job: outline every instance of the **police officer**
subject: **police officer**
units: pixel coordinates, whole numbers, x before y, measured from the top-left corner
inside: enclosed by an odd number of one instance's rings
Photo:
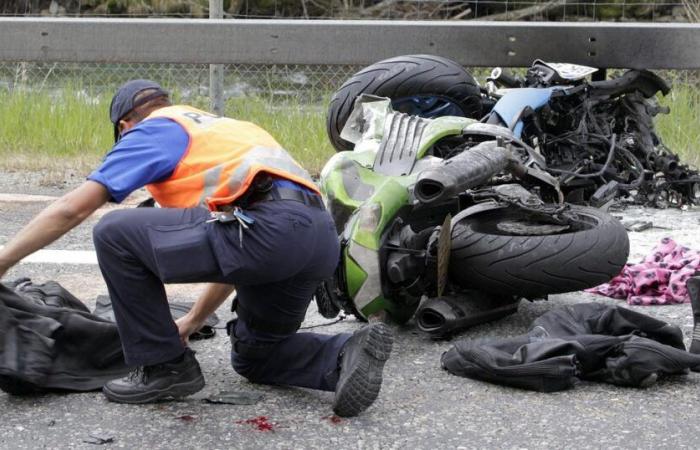
[[[111,402],[141,403],[186,396],[203,389],[204,379],[194,353],[186,346],[188,336],[200,328],[205,320],[236,288],[236,319],[229,324],[232,365],[238,373],[254,382],[304,387],[335,392],[333,411],[340,416],[354,416],[371,405],[380,391],[383,367],[392,347],[392,331],[383,323],[373,323],[351,334],[297,333],[315,288],[321,280],[332,275],[340,254],[334,226],[310,177],[268,133],[252,123],[221,117],[187,106],[170,104],[168,93],[152,80],[132,80],[119,87],[109,108],[116,144],[86,182],[45,209],[0,251],[0,276],[24,257],[58,239],[108,201],[119,202],[144,185],[162,208],[137,208],[110,212],[96,225],[93,234],[99,264],[111,298],[127,364],[135,368],[129,376],[106,383],[102,391]],[[211,282],[188,314],[175,323],[170,315],[163,283],[205,282]]]

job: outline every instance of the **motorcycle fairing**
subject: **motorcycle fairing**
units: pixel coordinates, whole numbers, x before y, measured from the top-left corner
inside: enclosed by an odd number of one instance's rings
[[[524,123],[518,119],[527,106],[536,111],[548,103],[554,91],[563,88],[556,86],[548,88],[524,88],[508,89],[503,97],[500,98],[493,109],[493,113],[497,114],[503,123],[507,126],[512,129],[514,135],[520,139],[523,129]],[[517,123],[513,123],[517,120]]]
[[[408,203],[409,196],[408,185],[403,178],[385,178],[384,182],[378,186],[374,194],[362,204],[349,222],[350,232],[347,246],[345,250],[346,255],[353,264],[346,264],[345,270],[348,292],[353,299],[358,312],[365,318],[374,312],[383,309],[392,310],[391,304],[383,296],[380,276],[381,270],[379,266],[380,258],[380,251],[385,231],[400,209]]]
[[[330,159],[321,173],[320,188],[326,199],[326,203],[346,244],[343,249],[345,266],[341,268],[345,276],[347,291],[360,315],[366,317],[376,311],[385,310],[398,317],[406,314],[406,307],[395,303],[384,296],[380,279],[381,247],[387,230],[400,209],[410,204],[410,188],[415,182],[416,174],[431,164],[433,158],[425,156],[434,143],[446,136],[461,134],[464,128],[475,121],[467,118],[447,116],[436,119],[422,119],[409,123],[405,114],[393,113],[388,99],[358,98],[355,110],[348,120],[342,134],[343,138],[355,143],[355,150],[339,152]],[[386,152],[392,148],[391,135],[406,137],[408,125],[416,127],[411,137],[412,151],[406,154],[400,170],[401,175],[390,175],[380,171],[383,167],[380,155],[380,148]],[[410,169],[406,170],[406,161],[410,161]],[[398,165],[389,170],[392,174]]]
[[[326,164],[321,172],[320,187],[324,197],[326,206],[334,220],[338,233],[342,232],[352,213],[356,211],[365,200],[373,195],[378,184],[383,181],[384,177],[369,170],[367,166],[371,166],[375,155],[368,152],[338,152]]]
[[[384,136],[381,142],[374,161],[374,170],[379,173],[394,176],[402,176],[411,173],[416,161],[417,153],[423,132],[429,122],[416,116],[411,116],[401,113],[390,113],[384,123]]]
[[[392,112],[390,99],[364,94],[357,97],[354,103],[352,112],[348,118],[340,134],[341,138],[356,145],[353,150],[362,151],[368,148],[376,147],[384,134],[384,122],[388,114]]]

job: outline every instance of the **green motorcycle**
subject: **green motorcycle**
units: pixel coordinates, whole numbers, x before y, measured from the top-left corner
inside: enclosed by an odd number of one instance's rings
[[[545,163],[541,155],[514,135],[510,129],[462,117],[446,116],[430,119],[392,111],[390,99],[365,95],[358,97],[339,137],[355,146],[353,150],[336,153],[323,167],[320,183],[327,207],[335,221],[343,250],[335,276],[321,285],[316,294],[319,311],[326,317],[335,317],[341,309],[364,320],[379,315],[401,324],[414,317],[419,328],[437,337],[515,312],[520,300],[544,298],[549,294],[575,291],[598,285],[618,274],[628,258],[629,244],[626,231],[617,220],[602,210],[565,204],[556,179],[543,170]]]

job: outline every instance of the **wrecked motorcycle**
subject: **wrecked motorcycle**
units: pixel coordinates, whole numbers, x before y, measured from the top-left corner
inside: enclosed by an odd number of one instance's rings
[[[380,61],[355,74],[336,92],[330,103],[327,126],[331,141],[338,151],[352,149],[352,144],[339,135],[350,113],[354,99],[362,93],[390,97],[395,110],[423,117],[461,116],[479,119],[484,123],[503,126],[542,156],[547,172],[557,177],[567,202],[600,207],[615,199],[661,207],[700,203],[700,176],[696,170],[681,163],[678,157],[666,147],[654,129],[653,117],[660,113],[669,113],[668,108],[660,107],[654,98],[658,92],[665,95],[671,90],[663,79],[646,70],[630,70],[615,78],[599,81],[588,80],[598,69],[584,66],[535,61],[523,77],[515,76],[500,68],[493,69],[483,89],[465,69],[449,59],[427,55],[407,55]]]
[[[336,153],[323,168],[320,184],[328,208],[334,218],[341,241],[341,260],[334,277],[321,285],[316,294],[320,313],[333,318],[341,309],[364,320],[376,314],[387,314],[391,320],[402,324],[415,315],[418,327],[434,336],[444,336],[466,327],[515,313],[520,300],[543,298],[550,294],[574,291],[598,285],[617,275],[627,260],[629,245],[626,231],[616,219],[598,209],[564,203],[557,179],[543,170],[543,157],[506,127],[481,123],[465,117],[445,116],[430,119],[393,111],[389,99],[360,95],[339,137],[352,144],[355,150]]]

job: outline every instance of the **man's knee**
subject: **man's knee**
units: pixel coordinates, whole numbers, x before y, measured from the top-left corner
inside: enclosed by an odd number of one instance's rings
[[[114,242],[115,237],[122,231],[122,226],[123,220],[121,211],[113,211],[104,215],[97,224],[93,227],[93,241],[97,249],[111,242]]]
[[[119,210],[117,211],[111,211],[104,215],[92,230],[92,239],[95,244],[95,249],[99,250],[100,248],[110,244],[113,246],[120,241],[120,239],[128,233],[128,229],[133,225],[133,218],[130,216],[131,210]]]
[[[265,383],[264,379],[262,367],[264,359],[254,359],[246,358],[233,351],[231,353],[231,363],[235,372],[245,378],[249,381],[255,383]]]

